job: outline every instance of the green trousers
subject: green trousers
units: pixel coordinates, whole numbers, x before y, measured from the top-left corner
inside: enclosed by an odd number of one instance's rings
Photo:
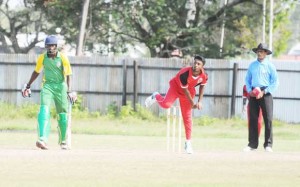
[[[50,108],[53,101],[56,109],[56,113],[58,114],[58,127],[59,143],[65,142],[66,140],[66,133],[68,121],[67,115],[68,109],[68,104],[69,104],[67,96],[67,86],[65,82],[61,83],[46,83],[44,84],[40,94],[40,110],[38,116],[38,136],[39,140],[46,142],[48,141],[48,139],[50,132],[51,127],[50,124]]]
[[[61,83],[46,83],[44,84],[40,94],[40,101],[41,105],[45,105],[49,107],[50,108],[53,100],[56,108],[56,110],[57,114],[62,113],[67,113],[68,107],[67,88],[67,86],[65,82]]]

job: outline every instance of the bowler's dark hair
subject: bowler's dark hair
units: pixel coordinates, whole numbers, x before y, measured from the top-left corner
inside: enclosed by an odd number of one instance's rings
[[[203,62],[203,66],[204,66],[206,61],[205,62],[205,58],[199,55],[195,55],[194,58],[194,60],[199,60]]]

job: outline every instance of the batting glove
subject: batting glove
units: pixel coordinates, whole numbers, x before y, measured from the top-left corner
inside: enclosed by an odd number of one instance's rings
[[[77,98],[77,93],[75,92],[67,92],[68,98],[69,100],[72,105],[76,102]]]
[[[24,85],[21,92],[22,92],[22,96],[25,98],[26,97],[31,97],[31,91],[30,86],[31,85],[25,84]]]

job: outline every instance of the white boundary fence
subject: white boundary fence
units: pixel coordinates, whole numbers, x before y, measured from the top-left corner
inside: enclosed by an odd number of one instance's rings
[[[99,111],[105,113],[108,106],[113,103],[119,106],[129,102],[143,105],[145,98],[155,91],[162,93],[166,92],[169,86],[168,80],[176,74],[178,70],[189,63],[179,59],[168,59],[148,58],[134,59],[130,58],[104,57],[95,56],[93,57],[69,57],[73,69],[72,84],[73,89],[83,96],[84,101],[83,104],[91,111]],[[198,116],[205,115],[213,117],[226,118],[241,115],[242,109],[242,89],[246,72],[250,61],[240,60],[224,60],[208,59],[205,68],[209,78],[208,83],[205,89],[204,102],[204,109],[201,111],[194,110],[194,116]],[[33,96],[29,99],[23,99],[20,93],[21,86],[28,81],[35,65],[36,55],[12,54],[0,54],[0,100],[18,105],[27,102],[39,103],[39,93],[42,75],[32,86]],[[300,116],[298,112],[300,108],[300,88],[298,85],[300,81],[300,62],[274,60],[274,63],[277,68],[280,82],[279,88],[274,95],[274,118],[284,121],[298,123],[300,122]],[[164,111],[153,105],[152,109],[159,115],[164,115]]]

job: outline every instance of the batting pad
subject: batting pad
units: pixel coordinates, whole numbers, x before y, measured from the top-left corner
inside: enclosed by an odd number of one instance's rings
[[[60,113],[58,116],[58,130],[59,140],[59,144],[63,143],[61,142],[66,142],[66,133],[67,129],[68,119],[67,113]]]
[[[38,134],[39,140],[41,140],[45,142],[49,141],[48,140],[49,135],[50,131],[50,114],[49,107],[46,105],[42,105],[41,104],[40,109],[38,116]]]

